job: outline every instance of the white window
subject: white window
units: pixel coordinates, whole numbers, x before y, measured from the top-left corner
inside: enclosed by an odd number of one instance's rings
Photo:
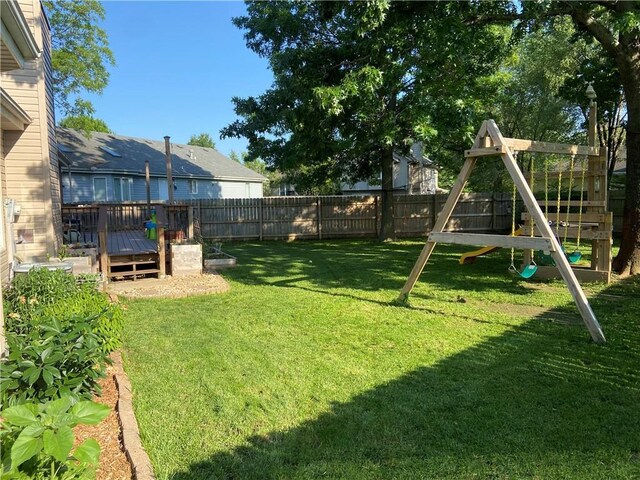
[[[190,180],[188,181],[189,185],[189,193],[192,194],[197,194],[198,192],[198,184],[197,180]]]
[[[251,184],[249,183],[245,183],[245,195],[246,197],[250,197],[251,195],[251,187],[250,189]]]
[[[94,197],[94,201],[108,201],[107,194],[107,183],[105,177],[94,177],[93,179]]]
[[[115,177],[114,180],[114,199],[117,201],[128,201],[132,200],[132,178],[124,177]]]

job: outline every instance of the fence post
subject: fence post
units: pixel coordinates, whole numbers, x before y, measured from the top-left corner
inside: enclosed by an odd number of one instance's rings
[[[437,211],[438,204],[437,197],[438,193],[434,193],[432,199],[432,213],[431,224],[429,230],[430,231],[432,230],[436,220],[438,212]]]
[[[259,202],[259,240],[262,241],[263,239],[263,226],[264,222],[263,217],[263,209],[264,197],[260,197]]]
[[[496,197],[495,192],[492,192],[491,203],[492,214],[491,223],[491,231],[494,232],[496,231]]]
[[[316,203],[317,213],[317,227],[318,239],[322,241],[322,221],[321,204],[321,200],[319,196],[318,195]]]
[[[374,201],[375,219],[374,236],[377,237],[379,236],[379,232],[378,223],[379,219],[378,212],[378,196],[374,194]]]

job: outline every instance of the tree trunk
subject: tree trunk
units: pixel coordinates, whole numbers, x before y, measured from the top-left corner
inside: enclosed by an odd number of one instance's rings
[[[631,61],[625,66],[618,64],[627,100],[628,118],[626,133],[627,156],[626,177],[626,189],[623,216],[623,228],[619,254],[613,259],[612,268],[614,272],[624,276],[636,274],[640,274],[640,62],[637,57],[635,62]]]
[[[379,238],[382,241],[391,240],[395,240],[394,204],[393,183],[393,147],[389,146],[382,151],[382,204],[381,227]]]

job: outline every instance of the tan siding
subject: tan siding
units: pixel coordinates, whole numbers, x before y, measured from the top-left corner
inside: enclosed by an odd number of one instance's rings
[[[45,90],[45,102],[48,139],[48,146],[50,158],[49,167],[49,178],[51,197],[51,205],[53,233],[55,237],[56,250],[63,243],[62,232],[62,221],[61,210],[62,206],[60,180],[59,175],[59,165],[57,151],[57,145],[55,127],[55,113],[53,83],[51,61],[51,45],[50,30],[46,28],[47,22],[43,12],[41,12],[41,22],[43,26],[43,55],[45,78],[44,86]]]
[[[0,214],[3,215],[3,223],[4,229],[0,234],[4,234],[4,248],[0,248],[0,285],[5,286],[8,284],[9,278],[9,265],[8,250],[11,246],[9,244],[9,239],[7,233],[9,226],[4,220],[5,216],[4,207],[4,198],[6,198],[6,186],[4,166],[4,157],[2,152],[2,148],[0,148]],[[0,131],[0,145],[3,145],[2,138],[4,136],[2,131]]]
[[[55,252],[61,240],[61,228],[58,177],[58,160],[56,154],[54,109],[51,97],[52,93],[51,83],[46,84],[50,77],[51,56],[49,31],[38,0],[19,0],[20,6],[42,52],[41,58],[27,62],[22,70],[3,73],[0,77],[3,88],[7,91],[34,121],[22,132],[4,132],[5,174],[5,188],[7,198],[14,198],[23,210],[14,225],[14,231],[27,230],[33,233],[33,242],[16,245],[16,254],[24,260],[41,259]]]

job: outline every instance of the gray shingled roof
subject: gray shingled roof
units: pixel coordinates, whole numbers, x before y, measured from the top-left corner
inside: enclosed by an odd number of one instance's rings
[[[94,132],[88,137],[77,130],[58,128],[57,133],[58,150],[70,166],[72,172],[93,172],[98,171],[104,173],[145,174],[145,160],[149,161],[150,175],[155,176],[166,176],[165,149],[164,141],[151,140]],[[172,144],[172,175],[176,178],[184,177],[191,178],[211,178],[219,180],[264,181],[265,177],[230,159],[214,149],[188,145]],[[112,155],[101,148],[116,152],[120,157]]]

